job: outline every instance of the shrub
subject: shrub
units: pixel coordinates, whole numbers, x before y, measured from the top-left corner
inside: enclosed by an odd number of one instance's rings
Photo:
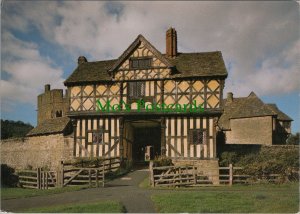
[[[173,166],[174,164],[172,163],[172,159],[168,158],[169,157],[160,156],[159,157],[155,157],[155,159],[153,161],[153,165],[154,167],[165,166]]]
[[[292,181],[299,180],[299,176],[297,172],[299,168],[299,155],[298,148],[294,148],[281,146],[279,147],[261,147],[258,152],[249,151],[251,152],[241,154],[237,151],[233,152],[223,152],[220,157],[220,165],[227,166],[230,162],[236,166],[244,167],[241,171],[243,173],[251,176],[256,179],[261,179],[268,178],[272,174],[280,174],[281,180],[284,181]]]
[[[16,187],[18,183],[18,176],[17,176],[14,174],[15,170],[7,165],[8,164],[1,164],[1,187]]]

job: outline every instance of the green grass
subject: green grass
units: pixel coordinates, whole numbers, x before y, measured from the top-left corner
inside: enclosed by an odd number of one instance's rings
[[[139,185],[140,188],[150,188],[150,183],[149,185],[150,180],[149,182],[149,177],[147,176]]]
[[[27,213],[123,213],[126,211],[124,207],[119,202],[113,201],[100,201],[102,202],[92,203],[71,204],[56,206],[43,207],[37,208],[33,208],[21,211]]]
[[[2,200],[9,199],[23,198],[30,197],[47,195],[60,193],[72,191],[75,191],[87,188],[87,186],[76,186],[72,187],[57,188],[45,190],[34,189],[14,188],[1,188],[1,196]]]
[[[172,213],[184,212],[195,213],[227,213],[231,212],[238,213],[252,212],[267,213],[295,213],[299,211],[299,183],[291,183],[293,184],[277,185],[263,185],[243,186],[221,187],[207,187],[195,189],[175,190],[169,193],[156,194],[152,195],[152,200],[154,201],[157,211],[167,213],[165,212]]]

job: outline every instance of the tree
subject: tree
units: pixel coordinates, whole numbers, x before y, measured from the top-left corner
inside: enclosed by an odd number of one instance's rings
[[[24,122],[20,121],[2,120],[1,118],[1,139],[5,139],[17,137],[23,137],[34,127],[30,124],[25,124]]]
[[[290,145],[299,145],[300,143],[300,133],[298,132],[295,134],[291,134],[287,140],[287,144]]]

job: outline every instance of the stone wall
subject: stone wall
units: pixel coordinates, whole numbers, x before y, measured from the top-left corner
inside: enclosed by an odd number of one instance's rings
[[[34,168],[41,167],[47,167],[54,170],[58,167],[61,160],[71,159],[73,155],[73,137],[65,137],[61,134],[55,134],[57,135],[37,136],[24,138],[20,138],[5,140],[1,141],[1,164],[6,164],[14,168],[19,169],[24,169],[30,167]]]
[[[218,159],[206,159],[190,160],[172,159],[173,164],[176,166],[181,166],[192,165],[196,166],[199,174],[202,174],[208,176],[208,177],[213,183],[214,184],[219,184],[219,166]]]
[[[270,116],[267,116],[263,117],[257,117],[247,118],[235,119],[231,119],[230,122],[231,131],[226,131],[226,144],[255,144],[268,145],[272,145],[272,131],[273,133],[272,117]]]
[[[56,89],[50,90],[50,85],[45,85],[45,92],[39,95],[37,99],[38,112],[37,123],[39,124],[45,120],[53,118],[65,116],[68,111],[69,104],[68,103],[68,99],[67,92],[64,96],[62,89]]]

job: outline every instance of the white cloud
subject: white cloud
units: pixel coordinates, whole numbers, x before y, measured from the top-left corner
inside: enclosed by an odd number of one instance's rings
[[[168,27],[172,26],[177,29],[179,50],[183,52],[196,52],[221,50],[223,54],[227,68],[231,65],[229,76],[226,82],[225,91],[232,91],[237,95],[247,95],[253,90],[259,95],[281,94],[299,90],[300,85],[298,81],[300,74],[298,64],[299,28],[299,5],[294,1],[284,2],[200,2],[195,1],[187,2],[116,2],[112,3],[92,1],[76,1],[56,2],[15,2],[12,16],[4,15],[5,29],[11,29],[29,31],[32,26],[36,27],[48,41],[63,47],[75,58],[82,54],[89,55],[90,60],[100,60],[119,56],[138,35],[142,34],[162,52],[165,52],[165,32]],[[34,74],[39,77],[35,84],[31,79],[25,80],[36,87],[43,84],[43,74],[47,80],[54,77],[57,81],[60,75],[49,76],[48,72],[59,74],[59,70],[50,66],[49,62],[42,60],[36,60],[42,64],[36,63],[31,64],[36,68]],[[30,58],[39,57],[38,47],[28,42],[16,46],[28,45],[15,54],[25,56],[20,52],[25,50]],[[22,82],[19,76],[25,77],[17,71],[22,67],[28,72],[29,64],[20,64],[10,65],[11,73],[15,73],[12,80]],[[37,74],[39,70],[43,70],[42,74]],[[8,17],[13,17],[8,22]],[[45,62],[45,67],[41,66]]]
[[[38,47],[35,43],[21,41],[11,34],[5,31],[2,36],[2,66],[1,70],[8,73],[8,78],[5,80],[1,79],[1,91],[0,93],[3,104],[15,101],[26,103],[36,104],[37,95],[41,93],[44,84],[49,83],[53,85],[53,87],[63,88],[63,80],[62,76],[63,72],[61,68],[54,68],[49,60],[42,57],[39,52]]]

